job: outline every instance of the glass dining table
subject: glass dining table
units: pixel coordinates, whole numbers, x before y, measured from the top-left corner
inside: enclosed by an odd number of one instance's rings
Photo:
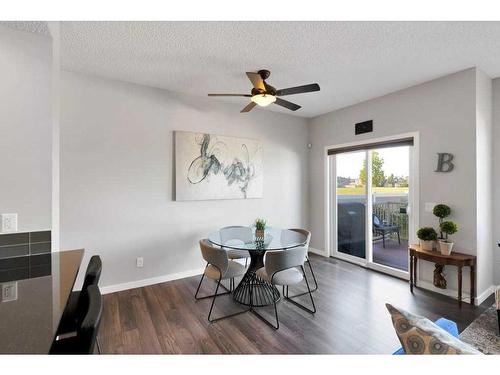
[[[208,238],[211,243],[227,250],[244,250],[248,251],[250,258],[250,264],[245,274],[233,293],[233,298],[236,302],[251,307],[260,307],[272,304],[280,299],[280,294],[277,288],[256,275],[256,271],[260,268],[264,266],[264,256],[267,251],[274,250],[285,250],[306,245],[307,237],[301,233],[291,230],[272,227],[266,228],[264,232],[264,236],[256,236],[255,228],[249,227],[234,226],[232,227],[226,227],[210,234]]]

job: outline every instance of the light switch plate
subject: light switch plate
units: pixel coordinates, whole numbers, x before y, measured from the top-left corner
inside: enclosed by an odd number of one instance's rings
[[[6,302],[13,301],[17,300],[17,282],[10,282],[12,283],[7,283],[1,284],[1,302]]]
[[[17,221],[18,223],[17,213],[8,213],[4,214],[1,214],[1,233],[16,232],[18,227]]]
[[[138,268],[142,268],[144,263],[143,264],[144,260],[143,257],[138,257],[136,260],[136,265]]]
[[[433,211],[433,209],[436,204],[435,202],[426,202],[425,205],[425,212],[432,213]]]

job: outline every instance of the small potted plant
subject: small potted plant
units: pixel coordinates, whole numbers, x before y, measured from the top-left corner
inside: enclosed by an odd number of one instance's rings
[[[420,240],[420,243],[422,250],[431,251],[433,250],[434,241],[436,241],[437,237],[437,232],[431,227],[421,227],[417,232],[417,236]]]
[[[440,227],[444,220],[444,218],[448,217],[451,213],[451,208],[448,206],[444,204],[437,204],[433,209],[433,214],[437,217],[439,218],[439,226],[440,224]],[[444,231],[440,230],[440,235],[439,239],[444,239],[443,232]]]
[[[455,222],[451,221],[443,221],[440,225],[440,231],[445,234],[445,238],[439,240],[439,245],[441,253],[441,254],[446,255],[450,255],[451,252],[453,247],[454,243],[448,240],[448,236],[453,234],[457,232],[458,230],[458,226]]]
[[[264,236],[266,225],[266,220],[261,218],[259,218],[255,220],[255,237],[258,239],[263,239],[265,235]]]

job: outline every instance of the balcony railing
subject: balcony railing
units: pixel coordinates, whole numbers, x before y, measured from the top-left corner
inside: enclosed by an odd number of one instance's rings
[[[400,229],[400,235],[402,240],[408,240],[408,215],[404,212],[406,212],[407,202],[385,202],[381,203],[373,203],[373,213],[377,215],[380,219],[388,224],[393,225],[397,225]],[[404,210],[402,213],[402,207]]]

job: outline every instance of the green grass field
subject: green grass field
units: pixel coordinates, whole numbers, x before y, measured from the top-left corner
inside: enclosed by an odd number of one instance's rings
[[[372,192],[383,194],[389,194],[394,193],[399,194],[404,193],[408,194],[408,187],[374,187]],[[353,188],[337,188],[337,195],[361,195],[366,194],[366,189],[362,187],[357,187]]]

